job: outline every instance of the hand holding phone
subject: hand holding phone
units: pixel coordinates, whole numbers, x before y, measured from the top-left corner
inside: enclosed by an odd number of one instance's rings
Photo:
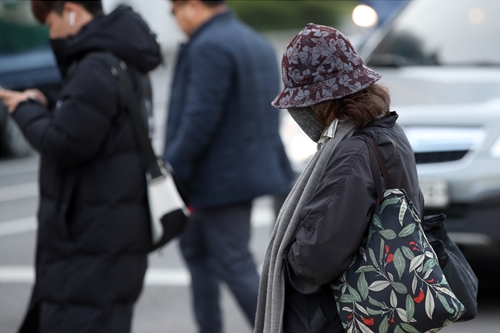
[[[30,99],[36,100],[45,106],[47,105],[48,101],[44,94],[39,91],[35,89],[27,90],[23,92],[13,91],[2,88],[0,90],[0,99],[7,108],[9,113],[12,113],[17,107],[21,103]]]

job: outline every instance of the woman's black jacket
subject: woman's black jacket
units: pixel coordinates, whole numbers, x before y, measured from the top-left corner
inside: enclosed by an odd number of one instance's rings
[[[130,121],[120,102],[118,82],[106,64],[92,54],[96,51],[110,51],[123,60],[140,75],[144,75],[160,63],[161,57],[158,44],[142,19],[129,8],[121,7],[109,15],[96,17],[73,38],[63,41],[64,48],[53,48],[65,80],[54,109],[50,111],[33,100],[20,104],[12,115],[28,140],[41,156],[39,177],[40,195],[36,257],[36,281],[29,310],[20,332],[66,333],[71,332],[100,333],[129,332],[133,305],[140,294],[147,265],[147,254],[150,249],[149,211],[147,203],[145,171]],[[67,73],[67,65],[72,64],[74,69]]]
[[[285,259],[288,281],[286,289],[284,326],[286,332],[295,332],[296,326],[311,320],[321,302],[326,325],[315,333],[344,332],[337,314],[335,304],[329,283],[337,279],[345,271],[358,249],[372,215],[372,208],[376,201],[376,192],[370,165],[368,147],[363,137],[368,136],[373,137],[384,157],[393,185],[398,188],[404,188],[417,209],[423,214],[423,198],[419,186],[414,153],[402,129],[396,122],[398,115],[394,112],[388,117],[375,121],[360,129],[351,137],[340,142],[331,156],[319,185],[314,195],[301,212],[301,227]]]

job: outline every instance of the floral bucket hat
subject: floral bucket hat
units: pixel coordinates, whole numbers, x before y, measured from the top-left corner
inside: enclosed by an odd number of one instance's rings
[[[308,107],[329,100],[342,98],[362,90],[373,84],[381,78],[380,74],[366,67],[346,36],[334,28],[310,23],[290,42],[285,51],[282,60],[282,75],[284,88],[275,99],[272,104],[276,107],[282,109]]]

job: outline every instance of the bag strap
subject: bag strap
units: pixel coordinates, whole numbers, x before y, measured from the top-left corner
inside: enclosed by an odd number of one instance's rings
[[[387,168],[382,154],[378,146],[372,137],[369,136],[365,137],[367,143],[369,147],[370,163],[371,169],[374,179],[375,187],[377,191],[377,197],[378,203],[382,202],[384,196],[384,192],[382,184],[382,180],[380,176],[380,171],[383,177],[383,180],[387,189],[391,189],[394,188]]]
[[[117,77],[120,89],[120,96],[122,100],[122,106],[128,111],[135,133],[139,147],[141,153],[145,159],[146,163],[146,168],[148,172],[149,181],[165,177],[159,164],[159,159],[157,158],[150,141],[147,127],[141,114],[140,110],[140,106],[134,90],[132,80],[129,73],[127,71],[127,65],[113,54],[109,52],[96,52],[96,56],[100,57],[111,69],[112,74]]]

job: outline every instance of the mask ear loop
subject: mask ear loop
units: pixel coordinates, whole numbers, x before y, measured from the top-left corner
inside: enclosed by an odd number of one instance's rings
[[[70,11],[69,18],[70,24],[71,26],[75,26],[76,25],[76,21],[75,18],[76,14],[73,10],[71,13]]]

